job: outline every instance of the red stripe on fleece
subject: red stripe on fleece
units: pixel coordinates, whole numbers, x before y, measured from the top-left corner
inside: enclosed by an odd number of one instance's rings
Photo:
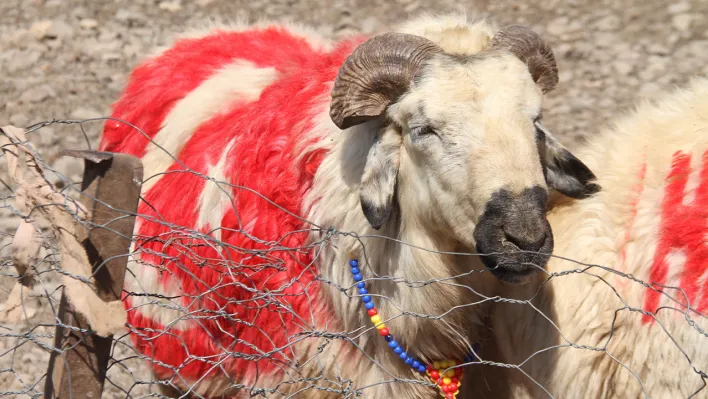
[[[257,29],[234,32],[217,30],[202,38],[180,40],[162,54],[144,62],[132,72],[127,86],[118,101],[114,104],[112,117],[124,120],[143,130],[148,137],[124,123],[107,119],[99,151],[124,152],[142,156],[149,141],[160,129],[166,116],[175,104],[221,68],[237,60],[249,61],[260,67],[273,67],[280,72],[300,68],[311,59],[321,57],[322,53],[313,49],[305,38],[294,35],[281,27],[271,27],[264,29]]]
[[[705,296],[699,305],[694,303],[699,290],[706,290],[698,285],[699,280],[708,268],[708,247],[706,243],[706,234],[708,230],[708,152],[703,154],[701,171],[694,203],[683,206],[684,193],[691,170],[691,155],[678,152],[673,155],[672,167],[667,179],[661,211],[661,219],[658,243],[650,273],[650,283],[665,284],[668,271],[667,256],[672,250],[681,249],[687,257],[681,274],[680,285],[694,310],[703,311],[706,306]],[[656,312],[662,293],[649,289],[645,298],[644,310],[651,312]],[[670,293],[681,304],[684,300],[683,295]],[[643,321],[648,324],[654,320],[651,316],[643,315]]]
[[[699,177],[699,185],[696,190],[694,204],[683,209],[686,213],[686,224],[682,231],[684,240],[687,244],[686,249],[690,254],[686,262],[685,269],[682,275],[681,285],[685,290],[693,308],[700,312],[704,312],[708,307],[708,283],[699,281],[708,270],[708,245],[707,241],[708,225],[708,151],[703,154],[702,159],[701,171]],[[700,297],[700,302],[695,301]],[[700,291],[703,295],[699,296]]]
[[[214,360],[233,377],[261,376],[276,372],[294,356],[288,346],[296,333],[308,330],[331,316],[319,294],[318,271],[312,263],[312,251],[282,250],[289,248],[301,248],[307,245],[307,232],[292,233],[307,228],[302,221],[247,190],[232,189],[234,208],[228,210],[222,220],[222,241],[229,245],[220,253],[193,236],[148,219],[153,218],[194,229],[198,218],[198,199],[204,188],[204,179],[173,164],[140,205],[141,222],[137,237],[145,261],[163,267],[171,279],[178,281],[185,294],[182,302],[198,325],[186,331],[169,330],[167,334],[161,333],[165,327],[141,315],[139,308],[129,310],[129,323],[142,334],[133,335],[135,345],[142,353],[172,367],[155,366],[157,374],[168,378],[177,367],[184,378],[199,379],[212,368]],[[321,99],[326,98],[340,65],[362,39],[341,44],[332,54],[322,54],[308,58],[299,69],[293,69],[265,89],[257,101],[246,104],[234,104],[229,112],[216,116],[202,124],[186,144],[179,156],[180,161],[193,170],[203,174],[217,161],[231,139],[237,139],[228,157],[225,173],[232,184],[252,189],[295,215],[302,214],[302,200],[311,188],[312,180],[324,153],[321,149],[305,155],[296,163],[293,148],[303,146],[304,135],[314,127],[314,116],[327,110]],[[150,119],[149,110],[145,109],[141,118]],[[327,320],[330,327],[336,326],[336,320]],[[259,242],[278,242],[267,246]],[[127,296],[126,307],[132,302]],[[129,147],[134,154],[138,148]]]

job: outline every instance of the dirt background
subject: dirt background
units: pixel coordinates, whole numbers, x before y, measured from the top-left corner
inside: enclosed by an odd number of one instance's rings
[[[354,32],[372,33],[392,27],[404,18],[423,12],[462,11],[471,16],[490,16],[501,24],[520,23],[531,25],[552,44],[560,70],[560,86],[548,96],[544,112],[546,125],[567,144],[572,146],[633,106],[641,98],[656,98],[661,91],[686,82],[691,76],[708,73],[708,0],[680,1],[634,0],[630,1],[584,0],[475,1],[367,0],[251,0],[166,0],[1,0],[0,5],[0,125],[28,126],[35,123],[55,119],[77,119],[108,116],[111,104],[118,96],[132,67],[155,47],[168,43],[172,35],[212,20],[220,22],[231,20],[288,19],[315,25],[330,36]],[[50,313],[41,310],[39,301],[35,310],[29,309],[27,322],[21,326],[0,326],[0,396],[11,397],[41,396],[48,352],[41,344],[50,342],[46,336],[53,328],[33,328],[39,323],[54,324]],[[81,125],[51,125],[34,132],[31,140],[55,169],[75,181],[79,181],[83,164],[70,158],[57,157],[62,148],[86,148],[86,137],[95,148],[103,122],[94,122]],[[123,363],[112,366],[106,392],[110,397],[142,396],[149,388],[136,382],[149,380],[149,374],[135,363]],[[0,258],[8,256],[9,233],[16,228],[18,220],[0,211]],[[4,300],[12,283],[14,270],[0,270],[0,300]],[[130,357],[130,351],[118,348],[116,357]],[[0,178],[6,173],[4,160],[0,165]]]

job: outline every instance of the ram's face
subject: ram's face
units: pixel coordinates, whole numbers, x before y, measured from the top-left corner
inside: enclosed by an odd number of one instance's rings
[[[481,254],[484,264],[501,280],[514,283],[523,282],[544,267],[553,249],[553,236],[545,215],[548,187],[574,198],[581,198],[597,191],[592,172],[545,131],[540,121],[543,94],[553,88],[557,81],[557,71],[550,48],[527,28],[514,26],[503,29],[492,39],[489,49],[474,56],[464,57],[446,54],[431,42],[416,36],[395,34],[372,39],[355,51],[341,71],[333,92],[332,119],[343,128],[375,118],[382,118],[376,140],[368,155],[360,192],[363,212],[375,229],[387,222],[392,207],[399,206],[403,219],[411,215],[441,235]]]

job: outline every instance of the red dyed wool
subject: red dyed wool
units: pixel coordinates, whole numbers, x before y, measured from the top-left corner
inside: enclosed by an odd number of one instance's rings
[[[175,162],[162,177],[143,197],[139,209],[136,249],[142,261],[160,270],[161,284],[177,284],[183,298],[173,299],[189,312],[188,327],[179,329],[163,325],[150,314],[141,314],[141,307],[132,308],[133,296],[128,292],[123,294],[134,344],[142,353],[163,365],[152,365],[159,378],[171,377],[176,371],[186,380],[214,378],[224,370],[234,379],[268,375],[284,367],[295,356],[289,347],[296,333],[317,328],[330,313],[319,296],[318,269],[312,262],[312,251],[285,251],[272,248],[299,248],[308,245],[306,232],[291,234],[309,227],[294,215],[303,215],[302,200],[310,189],[313,177],[324,154],[322,150],[307,153],[297,162],[294,147],[301,148],[315,117],[328,110],[326,99],[340,66],[362,38],[341,43],[329,52],[315,48],[305,39],[280,28],[271,27],[238,32],[216,31],[203,38],[181,40],[164,53],[140,65],[133,73],[125,91],[115,104],[112,117],[121,119],[142,129],[148,137],[128,125],[110,120],[106,124],[100,150],[144,156],[149,139],[156,135],[173,106],[222,67],[238,60],[247,60],[259,67],[273,67],[280,73],[279,78],[264,90],[255,102],[230,104],[228,111],[203,121],[176,157],[189,169],[204,175],[216,163],[229,143],[233,142],[224,171],[229,183],[255,191],[275,203],[277,207],[247,189],[223,187],[232,195],[233,203],[218,226],[208,226],[200,231],[206,234],[221,227],[221,239],[225,244],[217,250],[192,234],[173,228],[178,225],[195,231],[199,214],[199,197],[207,182]],[[263,242],[278,242],[274,247]],[[253,250],[263,250],[255,256]]]
[[[705,240],[708,233],[708,152],[703,154],[698,188],[695,193],[695,199],[692,204],[684,205],[683,201],[686,187],[691,170],[691,154],[677,152],[674,156],[671,170],[668,174],[661,211],[660,229],[657,246],[650,274],[650,280],[658,290],[662,290],[661,285],[666,284],[668,269],[667,256],[674,250],[682,250],[686,257],[679,285],[684,292],[693,309],[702,312],[708,309],[708,284],[701,284],[701,280],[708,269],[708,245]],[[648,288],[644,306],[645,311],[656,312],[659,305],[661,293]],[[649,323],[655,319],[645,314],[642,321]],[[684,303],[683,295],[677,295],[676,299]],[[675,294],[669,291],[670,296]]]

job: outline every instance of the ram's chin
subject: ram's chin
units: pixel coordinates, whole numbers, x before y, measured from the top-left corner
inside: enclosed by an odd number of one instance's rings
[[[536,253],[527,253],[516,251],[503,250],[486,255],[480,255],[481,259],[487,269],[498,279],[505,283],[515,285],[522,285],[531,282],[538,274],[545,273],[545,269],[551,254]]]

